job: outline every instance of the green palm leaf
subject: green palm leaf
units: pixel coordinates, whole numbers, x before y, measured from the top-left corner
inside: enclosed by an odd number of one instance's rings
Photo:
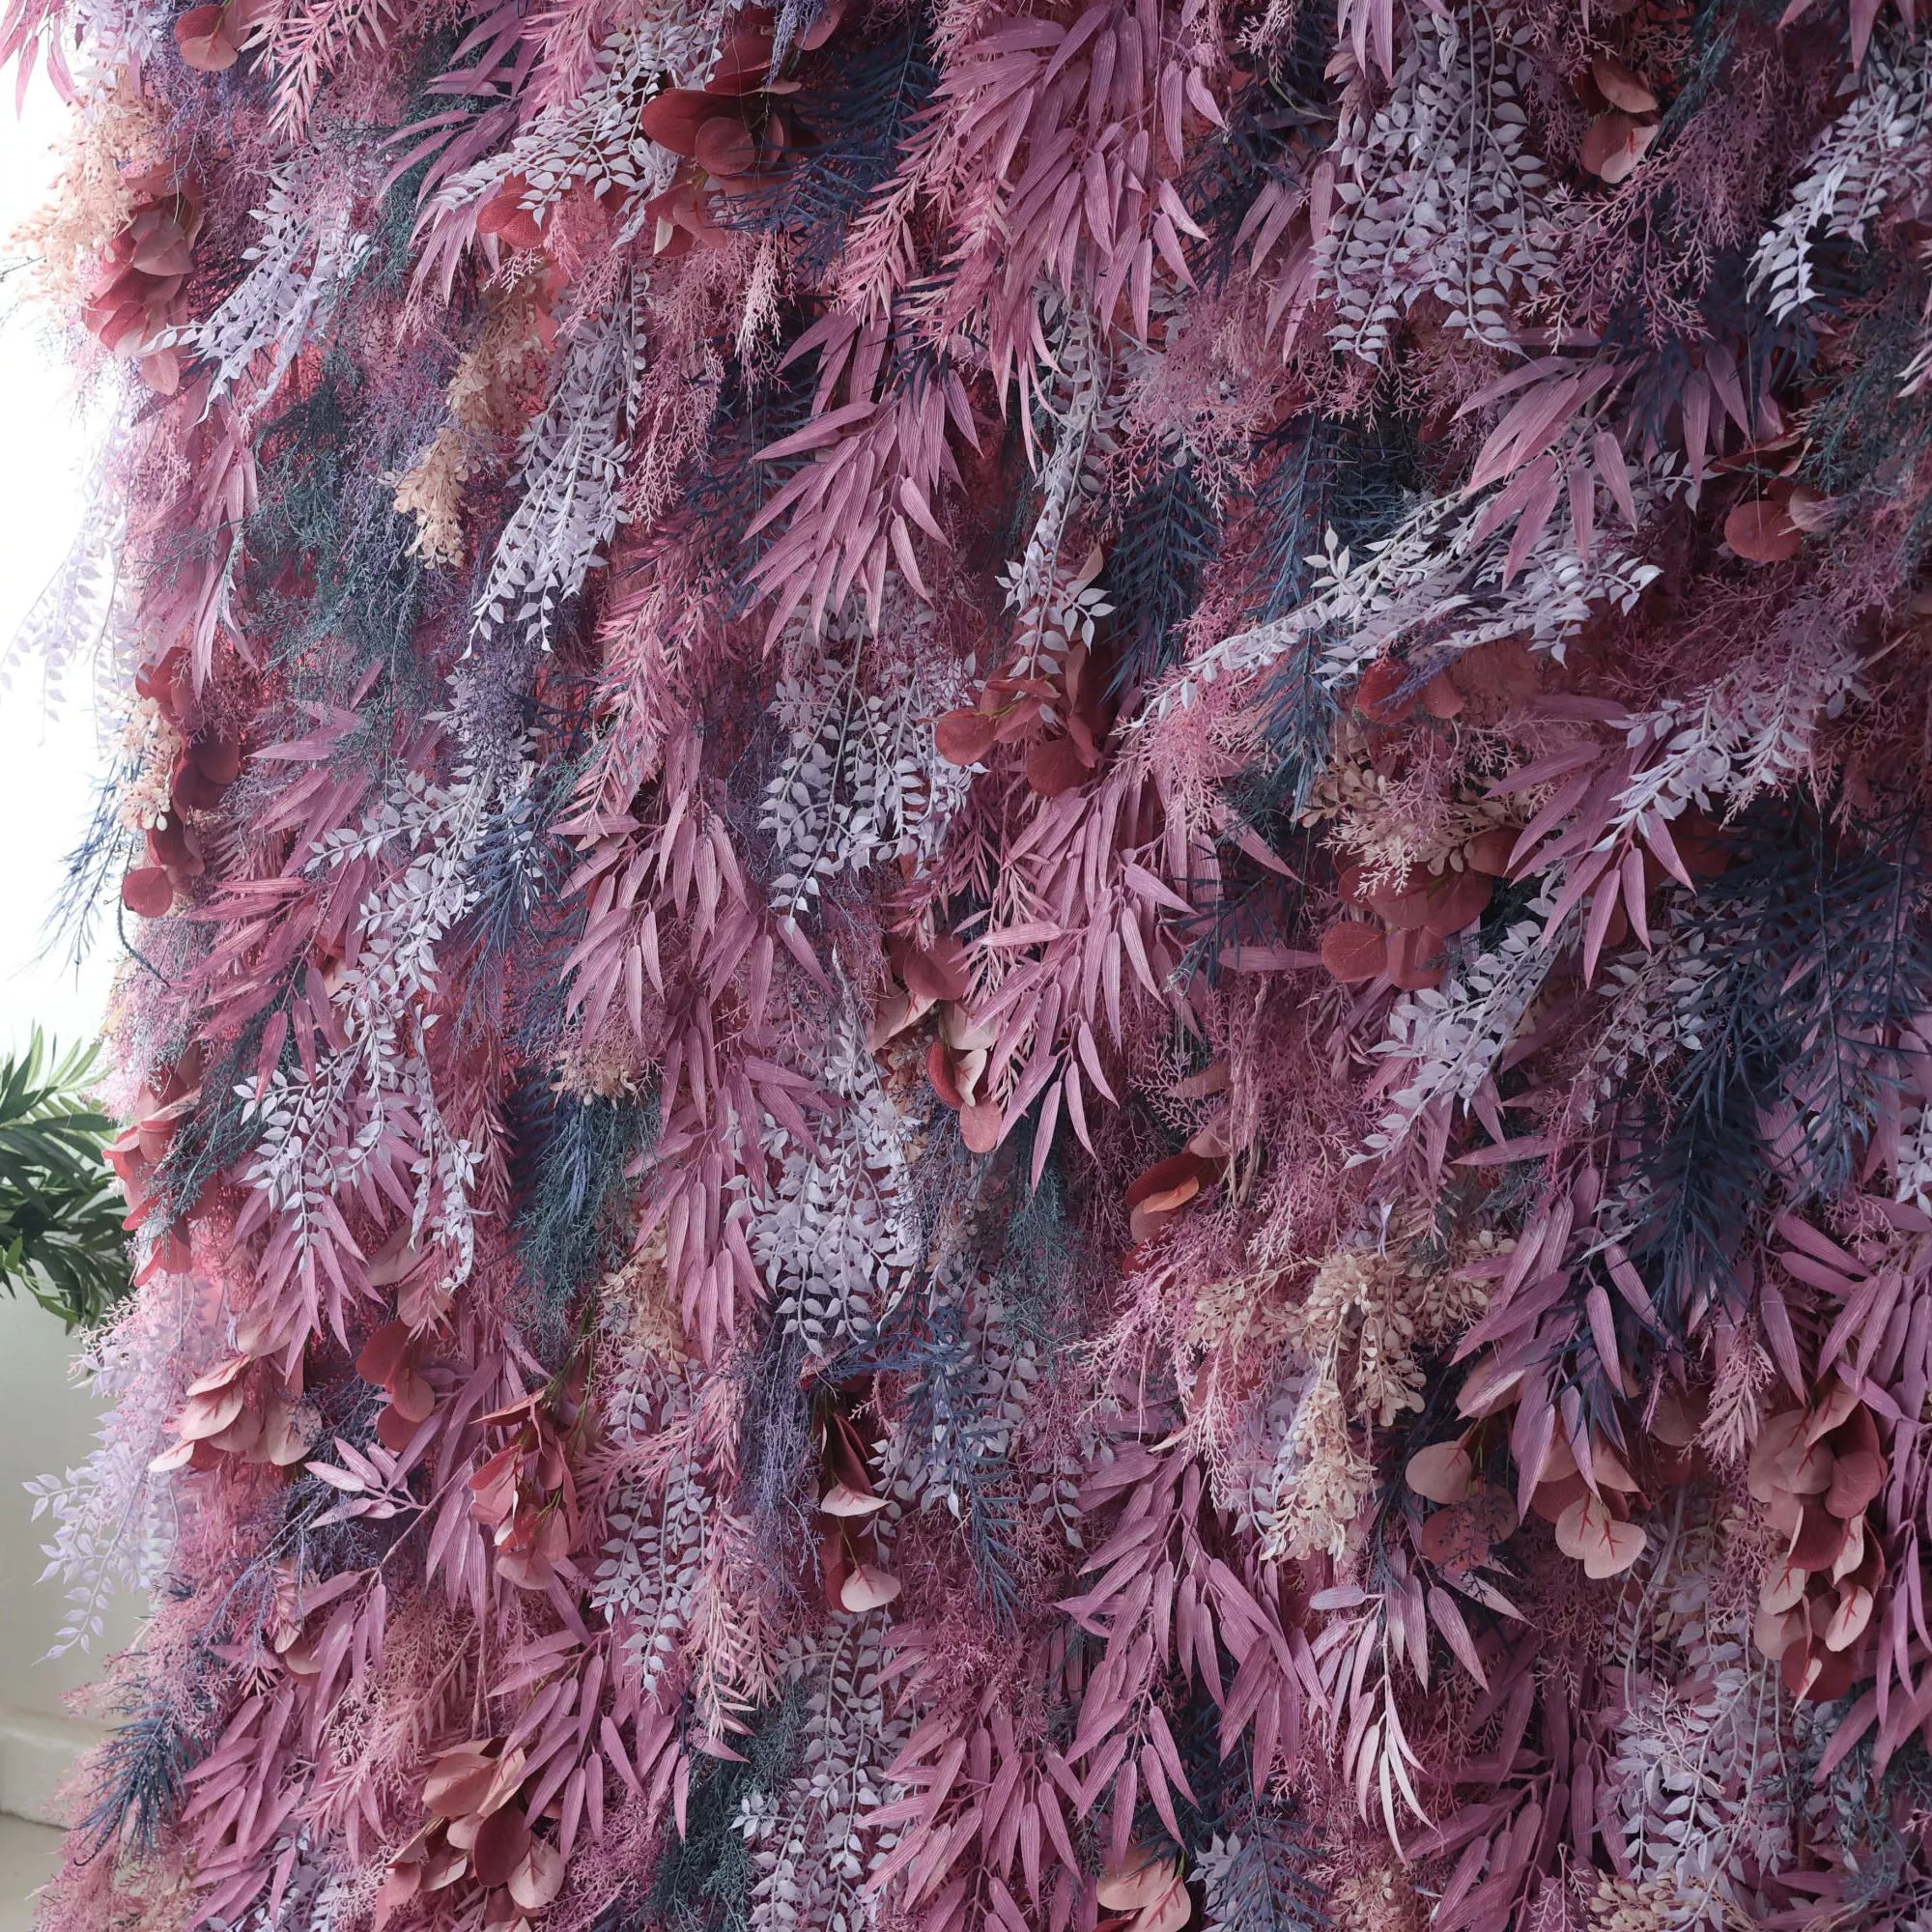
[[[0,1288],[15,1295],[23,1289],[71,1326],[98,1324],[130,1287],[120,1189],[102,1155],[112,1122],[87,1099],[86,1088],[97,1063],[93,1045],[59,1055],[35,1028],[26,1049],[0,1060]]]

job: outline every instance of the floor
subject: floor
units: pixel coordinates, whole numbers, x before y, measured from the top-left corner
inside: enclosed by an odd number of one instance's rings
[[[34,1916],[33,1893],[55,1873],[62,1835],[58,1831],[0,1813],[0,1932],[30,1932]]]

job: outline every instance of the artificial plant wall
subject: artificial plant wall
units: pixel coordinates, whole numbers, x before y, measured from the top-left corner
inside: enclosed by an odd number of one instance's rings
[[[139,1293],[95,1347],[115,1407],[88,1465],[39,1486],[80,1642],[117,1581],[154,1590],[154,1615],[108,1685],[116,1730],[83,1775],[52,1931],[1355,1932],[1925,1925],[1932,1911],[1932,861],[1924,814],[1932,696],[1932,54],[1908,0],[14,0],[3,50],[72,101],[67,172],[28,239],[82,364],[119,402],[88,530],[34,627],[56,666],[98,644],[127,755],[75,878],[127,940],[112,1037]]]

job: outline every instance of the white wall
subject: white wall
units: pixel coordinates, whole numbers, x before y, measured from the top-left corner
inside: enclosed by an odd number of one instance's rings
[[[101,1652],[43,1662],[63,1611],[58,1585],[37,1586],[43,1560],[23,1482],[79,1462],[89,1448],[98,1406],[67,1378],[71,1344],[59,1321],[31,1301],[0,1295],[0,1810],[46,1819],[52,1794],[89,1730],[64,1716],[62,1696],[99,1669]],[[30,667],[23,667],[0,700],[0,1049],[21,1042],[36,1020],[67,1040],[87,1037],[99,1026],[109,961],[99,953],[77,977],[44,954],[44,921],[60,883],[62,860],[86,826],[99,758],[85,674],[69,679],[67,705],[54,713]],[[9,277],[0,303],[8,311],[0,325],[0,653],[70,546],[80,520],[90,438],[77,418],[71,381],[38,313],[15,308],[16,277]],[[14,120],[11,77],[0,95],[0,238],[43,200],[52,173],[49,145],[65,114],[43,84],[36,84],[23,119]],[[133,1630],[132,1606],[122,1605],[106,1634],[110,1648],[127,1643]]]
[[[89,1451],[99,1405],[67,1379],[72,1343],[59,1321],[30,1300],[0,1296],[0,1811],[54,1823],[53,1796],[78,1749],[99,1732],[65,1714],[63,1697],[94,1677],[104,1654],[130,1641],[134,1627],[133,1605],[118,1603],[102,1644],[90,1656],[76,1650],[50,1662],[44,1656],[60,1625],[63,1606],[58,1583],[39,1584],[43,1524],[31,1521],[32,1503],[21,1485],[31,1477],[78,1463]]]

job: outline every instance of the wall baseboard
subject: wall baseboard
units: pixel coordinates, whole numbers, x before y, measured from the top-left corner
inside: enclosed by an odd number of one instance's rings
[[[60,1824],[56,1795],[82,1752],[100,1740],[99,1729],[76,1721],[0,1704],[0,1810],[37,1823]]]

